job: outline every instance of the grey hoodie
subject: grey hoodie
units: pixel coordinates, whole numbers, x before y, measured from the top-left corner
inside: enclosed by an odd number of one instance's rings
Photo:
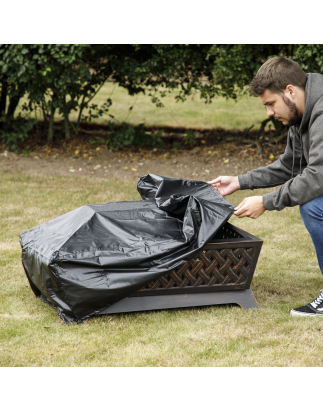
[[[241,190],[248,189],[271,187],[282,185],[279,189],[263,196],[263,203],[266,210],[281,210],[286,207],[290,207],[303,204],[317,197],[323,195],[323,76],[315,73],[311,73],[307,75],[307,81],[305,91],[305,109],[300,126],[291,126],[288,133],[286,149],[277,161],[265,167],[261,167],[246,174],[238,176]]]

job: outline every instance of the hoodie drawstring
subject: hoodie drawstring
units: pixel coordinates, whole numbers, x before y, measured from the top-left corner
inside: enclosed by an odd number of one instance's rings
[[[295,136],[293,139],[293,154],[292,169],[292,173],[291,178],[295,177],[294,176],[294,172],[295,154]],[[300,161],[300,174],[302,174],[302,166],[303,148],[303,143],[301,135],[300,137],[300,144],[301,148]]]
[[[303,149],[303,145],[302,136],[300,136],[301,149],[300,162],[300,174],[302,174],[302,165]]]
[[[292,169],[292,173],[291,177],[293,180],[294,174],[294,169],[295,153],[295,140],[293,137],[293,154]]]

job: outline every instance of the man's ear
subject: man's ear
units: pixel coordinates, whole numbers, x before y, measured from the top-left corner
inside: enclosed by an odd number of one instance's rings
[[[285,90],[285,94],[286,94],[293,99],[295,99],[297,92],[295,86],[289,84],[289,85],[286,86]]]

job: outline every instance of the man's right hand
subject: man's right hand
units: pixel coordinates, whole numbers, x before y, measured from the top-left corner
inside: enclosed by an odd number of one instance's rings
[[[236,191],[240,189],[240,185],[237,176],[221,176],[211,181],[206,182],[211,185],[223,196],[225,196],[231,194]]]

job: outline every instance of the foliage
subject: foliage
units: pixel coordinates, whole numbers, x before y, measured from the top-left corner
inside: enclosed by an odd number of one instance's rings
[[[28,133],[34,126],[37,120],[27,120],[19,115],[17,119],[10,119],[10,123],[7,120],[5,129],[0,129],[0,138],[3,142],[7,150],[15,152],[19,151],[18,145],[19,140],[22,141],[28,137]],[[0,120],[4,121],[2,117]]]
[[[93,119],[97,119],[103,115],[104,114],[108,114],[111,118],[115,117],[109,114],[108,113],[109,109],[112,104],[112,103],[111,99],[107,99],[106,103],[105,101],[100,107],[98,104],[94,104],[88,105],[89,110],[88,111],[88,115],[84,115],[83,118],[84,121],[92,121]]]
[[[211,58],[214,62],[213,69],[214,81],[201,87],[201,96],[209,101],[216,95],[221,95],[227,98],[237,99],[242,93],[246,93],[246,85],[248,85],[262,64],[269,58],[278,55],[291,55],[293,52],[293,47],[289,45],[233,44],[235,45],[211,45],[207,59]]]
[[[15,122],[14,115],[20,99],[26,92],[28,88],[27,84],[30,77],[30,72],[35,70],[34,62],[25,62],[25,55],[28,51],[26,47],[14,45],[0,45],[0,83],[1,87],[0,102],[0,137],[7,147],[12,150],[17,150],[17,144],[19,140],[23,140],[27,135],[28,131],[32,128],[33,123],[28,124],[28,120],[19,117]]]
[[[184,138],[184,142],[191,147],[195,146],[196,144],[196,137],[193,131],[192,130],[188,130],[185,135]]]
[[[162,145],[163,143],[161,137],[163,130],[157,131],[159,132],[147,134],[143,129],[144,123],[140,124],[137,126],[129,125],[126,123],[122,123],[120,129],[112,132],[109,136],[107,141],[111,148],[115,150],[125,146],[135,145],[146,146],[146,147]]]
[[[92,141],[92,144],[105,144],[109,146],[112,150],[117,150],[123,147],[134,145],[138,145],[143,147],[162,146],[163,144],[161,137],[163,130],[159,130],[155,132],[148,133],[143,130],[144,125],[143,123],[136,126],[128,124],[123,122],[118,130],[112,131],[108,136],[107,140],[101,141]],[[111,131],[114,127],[114,123],[110,123]]]
[[[77,129],[84,109],[88,107],[91,100],[107,79],[107,74],[103,63],[98,64],[97,48],[86,45],[0,45],[0,75],[1,87],[0,110],[3,116],[3,123],[10,121],[21,97],[27,93],[29,103],[24,107],[32,113],[38,106],[43,113],[45,126],[48,130],[48,142],[53,140],[53,124],[54,114],[57,109],[65,121],[65,128],[66,138],[69,138],[70,127],[68,117],[71,111],[78,110],[80,114],[77,124]],[[108,109],[109,101],[102,108],[90,107],[97,111],[98,115],[102,115]],[[10,103],[7,108],[7,99]]]
[[[300,64],[304,71],[314,73],[319,73],[323,74],[323,44],[311,44],[309,45],[303,44],[298,46],[295,55],[295,60]]]
[[[175,150],[180,150],[182,147],[180,143],[176,141],[172,143],[172,148]]]
[[[142,45],[134,44],[120,45],[49,44],[45,45],[1,44],[0,49],[0,113],[1,119],[0,128],[9,130],[21,96],[27,96],[28,102],[24,108],[29,113],[40,109],[44,117],[44,125],[48,143],[53,140],[53,128],[54,114],[58,113],[64,121],[66,139],[70,138],[70,128],[69,114],[75,110],[78,114],[75,130],[77,135],[81,119],[91,121],[108,112],[112,102],[110,98],[100,107],[90,102],[106,81],[114,81],[127,90],[130,95],[145,93],[151,97],[151,101],[159,107],[163,106],[162,99],[168,92],[174,90],[176,101],[184,101],[188,95],[199,92],[202,99],[206,102],[211,102],[216,95],[237,99],[241,94],[246,92],[246,86],[259,68],[269,57],[277,55],[286,55],[296,59],[307,71],[323,72],[322,45],[243,45],[239,44],[205,45],[172,44]],[[136,139],[134,130],[125,132],[124,125],[125,146],[132,139]],[[84,116],[84,109],[89,109],[89,113]],[[119,141],[115,146],[121,145]]]

